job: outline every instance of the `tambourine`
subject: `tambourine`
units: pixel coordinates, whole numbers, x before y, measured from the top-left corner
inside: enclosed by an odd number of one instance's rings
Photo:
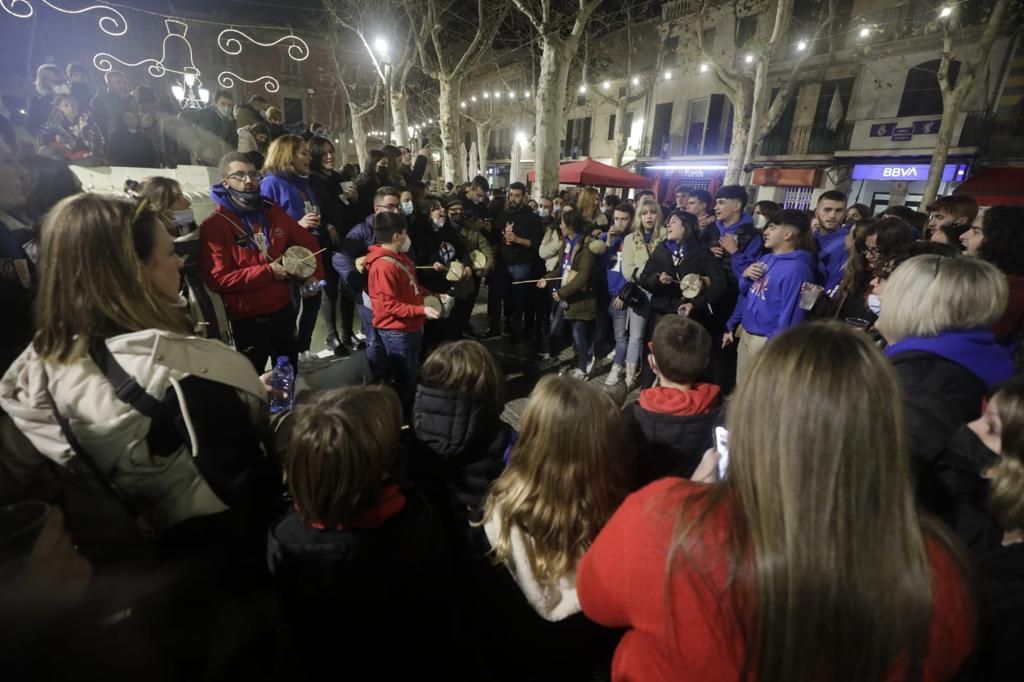
[[[680,282],[680,288],[683,299],[691,300],[699,296],[705,284],[699,274],[691,273],[684,276]]]
[[[316,270],[316,259],[312,251],[302,246],[295,245],[288,248],[282,256],[282,264],[287,274],[299,279],[306,279],[313,275]]]
[[[486,268],[488,259],[482,251],[478,250],[474,250],[469,255],[471,265],[474,270],[482,270]]]
[[[464,274],[465,267],[462,263],[456,260],[454,260],[449,264],[446,276],[447,281],[452,282],[460,282]]]
[[[442,318],[447,318],[451,312],[454,306],[454,297],[448,297],[446,302],[442,302],[442,300],[438,295],[431,294],[424,297],[424,306],[433,309],[439,313]]]
[[[357,271],[361,274],[365,274],[365,266],[366,256],[361,256],[355,259],[355,267]]]

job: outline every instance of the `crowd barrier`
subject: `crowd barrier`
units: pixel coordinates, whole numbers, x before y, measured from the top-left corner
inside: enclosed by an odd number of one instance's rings
[[[122,194],[124,190],[125,179],[140,181],[145,177],[160,176],[177,180],[185,194],[192,203],[192,207],[197,223],[201,223],[215,208],[209,196],[209,188],[215,183],[220,182],[219,172],[215,167],[183,165],[173,169],[165,168],[141,168],[110,166],[86,167],[72,165],[71,168],[81,181],[84,190],[89,192]]]

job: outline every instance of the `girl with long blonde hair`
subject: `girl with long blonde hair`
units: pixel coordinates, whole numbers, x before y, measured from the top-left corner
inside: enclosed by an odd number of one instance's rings
[[[667,239],[667,229],[664,224],[661,208],[653,196],[646,195],[637,203],[632,229],[623,241],[621,251],[622,275],[629,281],[638,280],[655,248]],[[635,387],[640,371],[640,366],[643,356],[643,343],[650,315],[650,292],[643,290],[646,300],[639,308],[630,308],[627,325],[629,334],[625,371],[625,383],[628,391]]]
[[[601,210],[601,202],[600,197],[596,189],[592,187],[584,187],[580,191],[577,201],[577,209],[588,223],[599,228],[607,227],[608,222],[607,218]]]
[[[867,335],[836,322],[800,325],[779,335],[756,357],[750,374],[735,395],[729,409],[727,474],[718,481],[720,458],[712,449],[693,478],[713,482],[709,485],[674,478],[658,481],[625,500],[579,565],[578,590],[585,615],[607,626],[629,628],[617,651],[613,679],[848,681],[908,679],[945,680],[954,678],[972,648],[972,607],[959,549],[937,525],[919,514],[913,492],[899,386],[894,370]]]

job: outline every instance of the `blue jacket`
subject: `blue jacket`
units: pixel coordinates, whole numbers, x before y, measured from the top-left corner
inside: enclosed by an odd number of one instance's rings
[[[893,357],[906,352],[917,351],[928,352],[959,364],[980,379],[991,390],[1014,375],[1014,366],[1009,353],[997,343],[991,328],[977,328],[973,329],[945,331],[934,337],[907,337],[885,348],[886,356]]]
[[[621,272],[621,256],[619,249],[625,238],[624,233],[613,240],[604,253],[599,257],[599,261],[604,269],[607,271],[607,282],[609,297],[615,297],[627,283],[627,276]],[[607,231],[601,234],[601,240],[607,242]]]
[[[374,215],[371,215],[350,230],[344,239],[339,249],[335,251],[332,257],[332,265],[352,294],[358,294],[366,290],[366,279],[365,274],[359,273],[355,266],[356,259],[368,254],[369,247],[377,243],[374,230]]]
[[[819,246],[818,258],[819,262],[819,269],[823,278],[825,291],[831,291],[841,280],[847,256],[845,248],[845,239],[850,229],[848,225],[844,225],[830,233],[820,232],[815,236]]]
[[[738,222],[728,227],[724,226],[720,221],[716,221],[715,226],[718,231],[719,238],[728,234],[734,235],[737,239],[739,250],[729,258],[731,262],[731,269],[737,280],[741,279],[744,272],[749,265],[756,261],[763,247],[763,240],[759,231],[754,227],[752,217],[744,212]],[[712,246],[717,245],[717,240],[713,240]],[[730,265],[723,262],[723,265]]]
[[[728,326],[730,330],[735,329],[736,323],[742,321],[744,330],[754,335],[771,337],[803,321],[807,311],[801,309],[799,304],[802,284],[815,282],[814,256],[806,251],[799,250],[779,255],[769,254],[760,259],[765,265],[765,274],[756,283],[742,277],[740,282],[741,292],[740,299]]]
[[[269,200],[279,205],[297,223],[306,213],[315,212],[319,209],[316,197],[310,186],[307,178],[295,175],[287,176],[275,174],[270,174],[263,178],[260,185],[260,193]]]

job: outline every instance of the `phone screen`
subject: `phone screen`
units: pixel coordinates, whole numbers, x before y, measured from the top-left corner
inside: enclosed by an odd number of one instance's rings
[[[723,427],[715,427],[715,446],[720,455],[720,459],[718,464],[719,472],[719,478],[724,479],[727,474],[729,460],[728,447],[728,431]]]

